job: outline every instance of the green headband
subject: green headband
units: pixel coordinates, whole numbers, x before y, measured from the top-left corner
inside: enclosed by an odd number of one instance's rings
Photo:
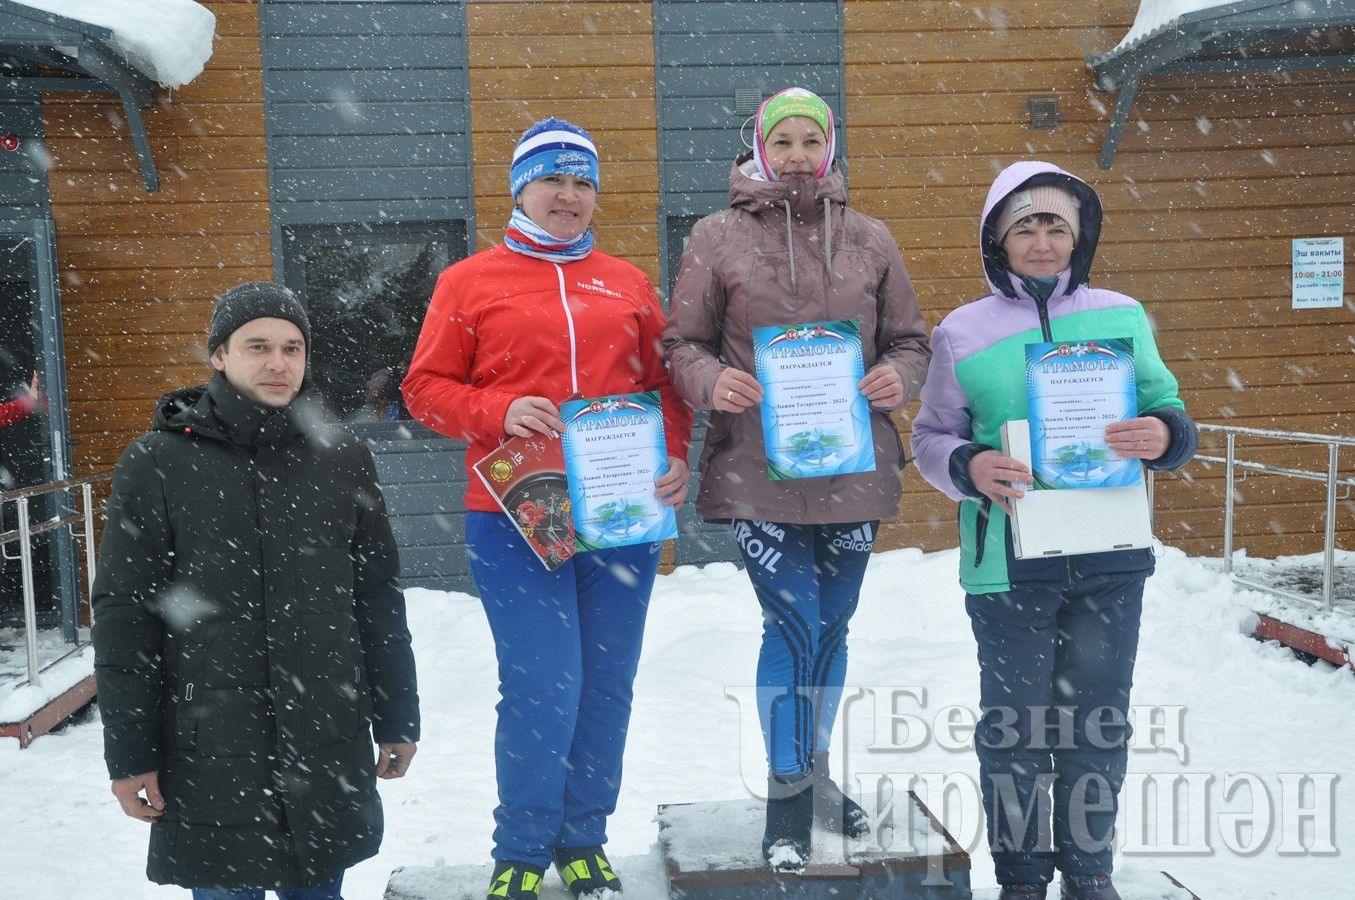
[[[830,114],[828,106],[820,97],[806,90],[794,88],[776,94],[766,102],[761,112],[759,123],[763,140],[768,137],[776,124],[789,117],[804,117],[815,121],[827,136],[830,132]]]

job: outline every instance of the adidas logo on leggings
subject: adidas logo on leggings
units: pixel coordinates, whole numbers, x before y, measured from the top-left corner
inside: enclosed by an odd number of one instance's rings
[[[835,538],[831,543],[832,547],[843,550],[857,552],[870,552],[873,546],[874,533],[870,524],[863,524],[848,534]]]

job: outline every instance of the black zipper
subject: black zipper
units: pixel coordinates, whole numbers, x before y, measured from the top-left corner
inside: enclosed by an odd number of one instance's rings
[[[1043,300],[1035,298],[1043,339],[1047,343],[1053,341],[1051,326],[1048,313],[1048,299]]]
[[[973,564],[975,568],[979,567],[984,557],[986,534],[990,518],[992,502],[991,498],[985,496],[982,500],[976,516],[975,530],[976,540],[975,558]]]

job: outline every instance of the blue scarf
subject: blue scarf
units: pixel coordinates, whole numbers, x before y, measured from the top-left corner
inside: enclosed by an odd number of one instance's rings
[[[583,259],[593,250],[594,236],[591,230],[586,230],[578,237],[571,240],[560,239],[548,233],[529,218],[519,207],[514,207],[505,235],[505,244],[512,250],[524,255],[556,263],[567,263]]]

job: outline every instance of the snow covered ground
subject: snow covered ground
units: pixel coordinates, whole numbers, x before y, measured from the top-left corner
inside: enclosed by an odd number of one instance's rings
[[[1310,599],[1306,602],[1299,599],[1266,593],[1259,597],[1253,607],[1258,612],[1270,615],[1286,623],[1313,631],[1347,647],[1355,647],[1355,551],[1335,550],[1334,559],[1332,610],[1327,610],[1322,601],[1323,557],[1320,553],[1271,559],[1249,558],[1239,551],[1234,557],[1234,573],[1250,582],[1290,592]]]
[[[27,681],[27,661],[25,629],[20,625],[0,626],[0,703],[16,683]],[[37,663],[40,670],[73,651],[73,645],[66,643],[59,628],[40,626],[37,631]]]
[[[40,676],[38,685],[28,684],[27,656],[22,628],[0,629],[0,723],[11,723],[23,720],[93,673],[94,652],[88,644],[78,651],[62,640],[59,630],[51,629],[39,631],[38,661]]]
[[[1165,868],[1206,900],[1353,896],[1355,836],[1348,830],[1355,804],[1355,676],[1322,664],[1307,668],[1282,649],[1246,637],[1255,596],[1235,591],[1213,565],[1167,549],[1149,586],[1135,696],[1140,722],[1125,805],[1124,855],[1117,863],[1130,883]],[[955,575],[956,554],[897,550],[874,558],[852,631],[849,682],[869,692],[847,704],[837,735],[844,740],[852,772],[868,784],[868,806],[881,795],[876,787],[915,788],[940,813],[935,794],[945,780],[952,784],[942,819],[974,858],[974,887],[992,887],[991,864],[982,846],[975,759],[964,738],[943,724],[972,718],[978,683],[973,644]],[[745,575],[730,564],[717,564],[660,577],[653,601],[619,808],[611,823],[610,853],[633,867],[654,866],[655,808],[664,803],[744,797],[764,776],[755,716],[740,702],[753,678],[760,617]],[[423,697],[424,740],[407,779],[381,785],[388,809],[386,840],[382,855],[351,870],[344,890],[347,900],[379,899],[393,867],[476,865],[487,860],[495,794],[491,747],[496,684],[492,644],[478,602],[464,595],[411,590],[408,594]],[[187,896],[144,882],[145,827],[122,815],[107,788],[96,718],[39,740],[22,752],[15,741],[0,741],[0,870],[27,900],[125,900]],[[653,900],[654,872],[632,870],[630,897]],[[1177,738],[1147,725],[1153,717],[1181,725]],[[1150,833],[1175,819],[1180,834]],[[1318,810],[1304,820],[1300,807]]]

